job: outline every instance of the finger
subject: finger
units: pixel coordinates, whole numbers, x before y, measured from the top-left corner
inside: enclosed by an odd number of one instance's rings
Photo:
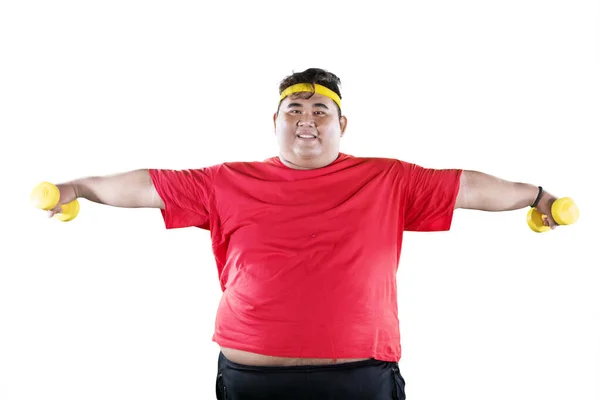
[[[55,215],[63,211],[61,206],[58,206],[48,211],[48,217],[51,218]]]

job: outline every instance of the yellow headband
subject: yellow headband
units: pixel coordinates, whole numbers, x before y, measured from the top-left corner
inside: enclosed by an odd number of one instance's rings
[[[339,96],[335,92],[324,86],[318,84],[314,84],[314,90],[312,84],[306,83],[300,83],[291,86],[286,89],[282,92],[280,97],[280,101],[289,95],[293,93],[302,92],[314,92],[326,96],[330,98],[337,103],[341,110],[341,100]]]

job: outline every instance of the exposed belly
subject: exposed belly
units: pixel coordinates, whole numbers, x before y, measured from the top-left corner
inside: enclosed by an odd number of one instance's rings
[[[345,359],[341,358],[336,360],[319,358],[295,358],[268,356],[240,350],[222,347],[221,346],[221,351],[226,358],[233,362],[244,365],[261,366],[299,366],[322,365],[338,364],[343,363],[367,360],[368,358]]]

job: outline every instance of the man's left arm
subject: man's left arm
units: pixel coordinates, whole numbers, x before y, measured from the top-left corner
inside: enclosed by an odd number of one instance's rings
[[[464,170],[461,175],[460,181],[460,185],[456,201],[455,208],[483,210],[484,211],[504,211],[520,209],[531,206],[535,201],[539,192],[538,186],[525,183],[508,181],[491,175],[476,171]],[[547,192],[543,191],[539,200],[535,208],[543,214],[547,216],[547,224],[553,229],[558,225],[552,217],[551,209],[552,203],[558,198]]]

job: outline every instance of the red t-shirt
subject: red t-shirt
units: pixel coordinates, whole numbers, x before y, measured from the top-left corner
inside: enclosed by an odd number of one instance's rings
[[[161,211],[167,228],[199,227],[210,231],[214,255],[223,294],[218,309],[213,340],[221,346],[273,356],[315,358],[374,358],[386,361],[398,361],[401,357],[396,278],[404,231],[441,231],[450,229],[461,173],[459,169],[427,169],[411,163],[389,158],[360,158],[341,153],[333,163],[320,169],[297,170],[287,167],[276,156],[261,162],[230,162],[198,169],[178,170],[152,169],[149,174],[166,207]]]

